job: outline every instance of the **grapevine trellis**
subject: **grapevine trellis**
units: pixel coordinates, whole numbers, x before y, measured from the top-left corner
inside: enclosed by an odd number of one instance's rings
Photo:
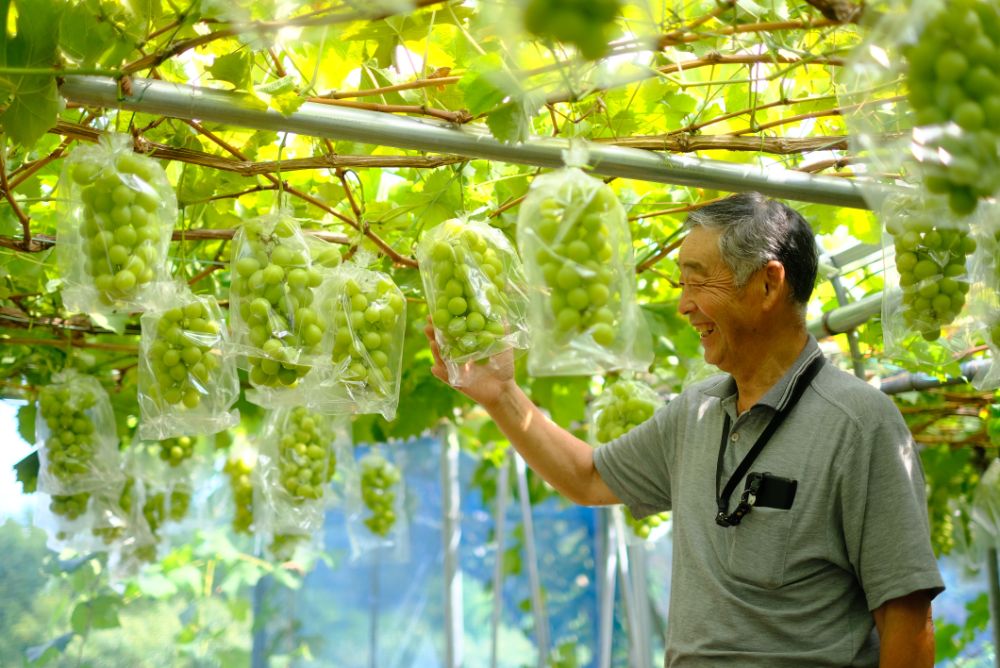
[[[932,181],[935,192],[961,191],[933,210],[924,198],[924,174],[897,155],[913,124],[908,72],[893,65],[872,73],[869,36],[900,5],[832,0],[609,2],[616,12],[573,35],[537,18],[544,2],[466,3],[450,0],[314,3],[294,0],[216,1],[0,0],[7,28],[0,46],[0,193],[0,397],[29,401],[19,414],[20,433],[34,442],[35,401],[51,387],[76,387],[61,371],[75,369],[107,391],[119,442],[127,446],[144,434],[142,399],[157,394],[142,381],[179,367],[208,379],[229,363],[211,356],[212,346],[157,345],[149,332],[181,327],[204,336],[228,335],[245,361],[236,389],[243,441],[259,438],[285,473],[272,481],[267,512],[314,501],[314,486],[331,482],[334,454],[282,441],[279,424],[328,439],[335,429],[280,404],[281,387],[303,381],[336,325],[309,320],[325,310],[344,321],[367,317],[364,342],[329,343],[335,362],[351,370],[354,388],[324,404],[354,414],[354,439],[371,442],[408,438],[452,419],[464,445],[482,446],[473,407],[432,378],[423,327],[429,316],[452,351],[470,353],[528,337],[527,314],[517,337],[476,306],[474,281],[453,271],[465,253],[494,280],[492,305],[511,299],[522,261],[530,283],[564,282],[566,295],[545,322],[552,337],[534,351],[551,362],[559,352],[546,347],[574,328],[589,328],[592,343],[609,346],[626,326],[601,311],[619,276],[590,282],[547,268],[544,250],[557,233],[529,227],[556,207],[532,196],[563,165],[582,166],[597,205],[581,211],[613,221],[575,240],[575,259],[625,268],[656,363],[637,351],[594,385],[591,367],[561,367],[589,380],[530,373],[539,360],[517,366],[533,399],[562,423],[593,440],[596,388],[619,391],[622,424],[644,420],[647,406],[614,380],[632,365],[663,396],[700,372],[697,338],[677,315],[676,255],[685,214],[736,191],[757,190],[789,200],[830,243],[809,317],[817,337],[846,334],[843,350],[860,375],[919,372],[958,377],[968,361],[987,366],[998,321],[961,266],[979,265],[991,246],[961,224],[933,239],[949,256],[935,266],[926,250],[937,227],[907,216],[917,206],[949,216],[976,208],[986,221],[994,201],[964,181]],[[75,298],[67,271],[69,231],[86,227],[78,206],[96,177],[72,171],[114,143],[113,174],[155,185],[148,214],[177,201],[164,234],[164,280],[183,284],[187,301],[159,326],[127,274],[128,256],[97,287],[108,308]],[[921,446],[970,449],[980,470],[997,451],[993,398],[981,389],[924,390],[915,403],[900,403]],[[400,475],[386,452],[359,463],[358,495],[382,510],[363,522],[378,539],[391,534],[391,519],[404,502],[388,490]],[[251,532],[249,459],[233,455],[217,468],[231,483],[236,531]],[[173,406],[206,407],[185,382],[164,380],[161,399]],[[182,484],[147,512],[159,524],[184,505]],[[948,510],[932,507],[938,547],[947,551],[951,528]],[[190,458],[189,443],[158,446],[173,470]],[[17,467],[27,490],[36,484],[38,457],[32,454]],[[333,281],[340,292],[309,292],[347,266],[364,273]],[[269,286],[287,286],[295,304],[288,308],[265,296]],[[288,526],[273,531],[275,554],[288,554]],[[989,125],[990,107],[979,120],[965,105],[961,125]],[[137,474],[129,493],[138,499],[153,481]],[[134,262],[135,283],[155,285],[156,277]],[[114,203],[137,208],[142,195],[121,191]],[[277,319],[294,332],[291,339],[263,330]],[[614,245],[617,210],[630,244]],[[328,258],[315,273],[297,255]],[[882,252],[882,222],[898,242]],[[514,251],[534,233],[531,258]],[[236,426],[220,418],[204,435]],[[74,487],[57,494],[73,508]],[[163,355],[191,360],[156,366]],[[928,0],[919,9],[932,16],[936,4]],[[216,437],[220,450],[241,446]],[[902,277],[903,303],[892,303]],[[977,86],[994,85],[981,71]]]

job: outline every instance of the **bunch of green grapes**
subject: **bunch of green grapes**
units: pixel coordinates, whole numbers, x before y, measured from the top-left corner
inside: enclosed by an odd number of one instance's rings
[[[361,471],[360,476],[362,501],[371,513],[364,521],[365,526],[376,535],[385,537],[389,534],[396,522],[395,506],[396,498],[395,487],[401,476],[395,466],[380,456],[367,456],[361,463]]]
[[[601,398],[601,406],[595,416],[595,438],[600,446],[623,435],[640,424],[651,418],[656,408],[656,404],[653,400],[654,392],[651,388],[636,381],[623,380],[612,384]],[[625,522],[635,535],[643,539],[647,538],[654,529],[662,524],[669,517],[668,513],[656,514],[637,520],[626,507],[623,514]]]
[[[944,226],[930,213],[914,209],[909,215],[887,223],[886,229],[894,237],[895,259],[902,296],[901,313],[908,330],[918,331],[925,340],[934,341],[940,337],[941,328],[951,323],[963,308],[970,285],[967,278],[966,257],[975,251],[976,243],[965,226],[958,224]]]
[[[55,514],[66,518],[70,520],[74,520],[85,514],[90,498],[90,494],[86,492],[70,495],[52,495],[50,500],[49,509]]]
[[[231,457],[225,462],[224,471],[228,477],[235,508],[233,523],[233,530],[237,533],[250,534],[253,523],[253,487],[252,478],[253,464],[240,457]]]
[[[933,193],[947,194],[951,210],[960,215],[970,214],[976,207],[978,199],[989,196],[1000,190],[1000,159],[997,148],[1000,142],[1000,6],[994,0],[954,0],[942,4],[940,11],[929,18],[917,42],[904,49],[910,85],[909,100],[915,112],[915,122],[922,126],[956,123],[961,133],[946,133],[927,147],[932,155],[939,155],[942,149],[949,157],[925,165],[924,184]]]
[[[304,537],[297,534],[274,533],[269,548],[270,552],[279,560],[288,560],[292,558],[296,549]]]
[[[313,291],[322,281],[321,273],[312,267],[307,248],[298,237],[296,225],[280,219],[269,232],[263,221],[254,221],[243,226],[243,242],[237,256],[232,260],[231,301],[238,305],[238,316],[246,328],[234,328],[237,338],[261,352],[248,358],[250,382],[259,387],[293,386],[309,371],[309,365],[298,363],[299,355],[317,352],[323,337],[323,326],[313,306]]]
[[[207,390],[211,373],[221,365],[219,349],[220,324],[213,319],[207,306],[201,300],[194,300],[180,307],[175,307],[165,311],[156,323],[156,335],[148,350],[148,359],[153,377],[144,381],[143,392],[159,405],[179,406],[192,410],[198,408]]]
[[[636,519],[632,514],[628,508],[623,508],[623,514],[625,523],[633,533],[636,536],[642,539],[647,539],[653,531],[664,523],[669,520],[669,513],[660,513],[648,516],[642,519]]]
[[[528,0],[524,12],[524,26],[527,31],[543,39],[550,39],[575,45],[579,49],[581,56],[589,60],[594,60],[606,55],[615,33],[615,21],[621,14],[621,0]]]
[[[65,385],[55,385],[41,389],[39,399],[41,415],[50,432],[44,443],[49,472],[62,482],[68,484],[91,471],[99,444],[94,423],[88,411],[96,406],[98,398],[87,387],[80,385],[72,387]]]
[[[175,486],[168,492],[161,491],[148,495],[143,508],[143,514],[153,534],[157,535],[159,530],[166,521],[178,522],[184,519],[188,512],[190,506],[191,494],[189,490],[180,486]]]
[[[619,381],[609,388],[610,401],[606,399],[596,418],[596,438],[599,444],[604,444],[621,436],[650,418],[654,413],[656,405],[645,395],[653,391],[633,381]]]
[[[405,316],[405,300],[399,288],[385,276],[381,276],[371,284],[350,277],[343,281],[342,288],[331,303],[334,329],[332,359],[335,366],[344,369],[344,380],[364,384],[377,394],[385,396],[390,394],[395,385],[393,357],[399,342],[395,341],[399,320]]]
[[[611,262],[615,255],[605,218],[619,205],[612,190],[602,185],[581,211],[571,211],[555,197],[543,200],[539,207],[540,219],[534,229],[541,243],[535,257],[541,270],[546,289],[549,293],[549,306],[559,340],[564,341],[583,333],[588,334],[596,344],[606,348],[614,342],[617,306],[621,298],[615,284],[616,275]]]
[[[78,161],[70,170],[71,179],[81,187],[79,192],[82,205],[82,220],[79,228],[83,243],[83,260],[85,272],[92,280],[102,301],[111,304],[118,300],[133,300],[140,287],[154,280],[165,260],[161,240],[164,234],[163,223],[158,212],[162,203],[162,197],[154,184],[165,179],[160,166],[150,158],[130,153],[117,155],[113,163],[103,167],[93,162]]]
[[[442,337],[442,354],[449,359],[476,353],[486,353],[505,333],[505,323],[509,318],[509,309],[503,292],[509,288],[509,277],[501,255],[478,230],[468,227],[463,230],[461,224],[448,222],[447,237],[434,242],[421,264],[421,270],[428,274],[425,285],[433,286],[428,292],[428,306],[432,313],[432,321]]]
[[[323,495],[325,485],[332,479],[335,472],[336,460],[331,446],[332,436],[327,426],[327,417],[300,406],[290,410],[288,422],[278,441],[280,477],[282,487],[297,501],[309,499],[320,499]]]
[[[172,466],[177,466],[181,464],[192,457],[194,452],[195,439],[189,436],[181,436],[165,439],[159,442],[159,458],[167,462]]]

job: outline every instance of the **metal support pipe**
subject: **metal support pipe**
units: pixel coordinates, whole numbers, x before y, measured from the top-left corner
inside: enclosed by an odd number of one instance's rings
[[[531,600],[535,623],[536,639],[538,650],[538,668],[547,668],[550,644],[548,619],[541,587],[533,528],[532,511],[527,480],[526,465],[523,459],[515,452],[514,457],[518,488],[518,493],[524,529],[525,557],[527,562],[529,579],[531,590]]]
[[[630,563],[630,575],[635,617],[634,622],[640,642],[636,649],[639,659],[636,663],[637,668],[652,668],[651,621],[651,612],[647,576],[649,567],[648,556],[645,543],[634,543],[627,547]]]
[[[649,668],[648,661],[648,643],[641,633],[636,594],[633,581],[630,575],[631,569],[626,540],[626,531],[622,508],[617,506],[613,510],[614,542],[618,557],[618,573],[621,580],[621,589],[626,617],[626,623],[629,639],[629,649],[630,665],[640,668]]]
[[[875,315],[881,313],[882,293],[880,292],[865,297],[848,305],[824,313],[822,317],[807,324],[808,331],[818,339],[822,339],[837,334],[846,332],[862,324]]]
[[[1000,572],[998,572],[998,552],[995,546],[987,549],[986,564],[988,579],[988,592],[994,650],[995,665],[1000,668]]]
[[[614,548],[612,520],[613,508],[609,507],[598,508],[599,527],[597,537],[598,546],[596,563],[598,571],[599,620],[598,628],[599,642],[599,656],[597,668],[611,668],[613,635],[614,605],[616,589],[617,552]]]
[[[495,530],[496,552],[493,577],[493,599],[490,668],[497,668],[499,655],[499,630],[502,618],[503,600],[502,590],[504,575],[504,555],[506,540],[506,519],[507,503],[509,495],[509,479],[510,461],[505,455],[498,470],[496,501]]]
[[[905,373],[880,380],[879,388],[884,394],[896,394],[909,391],[927,389],[944,386],[968,383],[980,372],[986,371],[992,364],[992,360],[986,359],[978,359],[960,363],[961,376],[941,379],[927,374],[917,373]]]
[[[252,106],[245,94],[141,78],[131,79],[131,94],[123,94],[114,78],[66,75],[59,91],[67,100],[81,104],[121,109],[184,119],[217,122],[239,127],[284,132],[393,147],[550,168],[562,167],[569,140],[558,138],[533,138],[521,144],[504,144],[484,131],[426,119],[412,118],[366,110],[305,102],[293,113],[284,115],[273,109],[261,109],[258,101]],[[666,155],[644,150],[587,142],[588,162],[594,174],[685,186],[703,187],[732,192],[756,191],[780,198],[863,209],[869,208],[858,185],[849,180],[783,169],[702,159],[684,155]]]
[[[460,491],[458,464],[460,449],[456,427],[447,422],[441,444],[442,534],[444,556],[443,564],[445,642],[445,667],[457,668],[463,665],[463,643],[464,635],[462,597],[462,576],[459,566],[458,550],[461,538],[460,507]]]

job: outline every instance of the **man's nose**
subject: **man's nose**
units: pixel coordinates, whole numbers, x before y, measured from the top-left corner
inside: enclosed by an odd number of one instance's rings
[[[677,308],[680,315],[687,316],[695,310],[694,302],[689,297],[686,289],[682,286]]]

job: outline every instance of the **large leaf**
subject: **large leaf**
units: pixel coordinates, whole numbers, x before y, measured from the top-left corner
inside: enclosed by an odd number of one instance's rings
[[[29,444],[35,442],[35,435],[37,408],[36,403],[32,402],[20,407],[17,412],[18,428],[18,432],[22,439]]]
[[[13,141],[24,146],[30,146],[55,124],[62,102],[55,82],[54,69],[58,65],[57,50],[60,31],[60,18],[62,3],[57,0],[19,0],[14,5],[18,12],[16,37],[5,42],[5,66],[13,68],[53,68],[53,75],[9,75],[7,82],[12,98],[6,110],[0,114],[0,124]]]
[[[71,615],[71,626],[75,632],[84,635],[91,629],[108,629],[120,626],[118,612],[123,604],[122,599],[117,596],[100,595],[76,605]]]
[[[39,456],[37,451],[33,451],[14,465],[17,481],[21,484],[23,494],[29,494],[34,493],[37,489],[37,482],[40,464]]]
[[[25,655],[30,663],[42,665],[53,659],[64,652],[69,643],[76,634],[72,632],[69,632],[40,645],[29,647],[25,650]]]

